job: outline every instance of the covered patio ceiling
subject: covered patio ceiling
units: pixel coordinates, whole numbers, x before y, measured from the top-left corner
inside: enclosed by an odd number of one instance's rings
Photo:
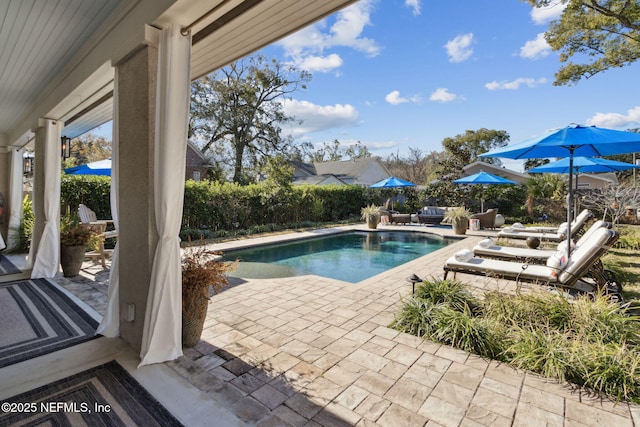
[[[193,35],[192,78],[200,77],[247,55],[341,9],[356,0],[318,0],[311,2],[292,0],[113,0],[60,0],[56,2],[29,0],[8,0],[0,4],[0,15],[5,17],[0,23],[0,146],[22,145],[39,117],[47,117],[65,121],[64,136],[75,137],[112,119],[113,64],[141,43],[153,28],[163,28],[173,23],[190,27]]]

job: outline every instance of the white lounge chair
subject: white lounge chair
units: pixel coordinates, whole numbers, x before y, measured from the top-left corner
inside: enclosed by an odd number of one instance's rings
[[[615,242],[619,238],[619,234],[613,230],[601,227],[591,233],[581,245],[574,250],[568,263],[563,268],[556,268],[545,265],[482,258],[473,256],[466,260],[461,260],[455,255],[449,258],[444,264],[445,280],[449,272],[470,274],[509,279],[519,281],[536,282],[542,284],[578,290],[582,292],[588,292],[607,288],[607,281],[597,275],[587,274],[593,265],[599,263],[600,259]],[[595,283],[586,283],[584,279],[594,278]]]
[[[486,258],[500,259],[510,261],[516,261],[536,263],[545,263],[549,257],[555,254],[558,250],[554,249],[544,250],[518,247],[491,245],[486,247],[481,242],[475,246],[472,250],[475,256]],[[611,228],[611,224],[598,219],[591,226],[575,244],[576,248],[585,242],[592,233],[601,227]]]
[[[112,251],[104,249],[104,239],[109,238],[117,238],[118,234],[118,230],[107,230],[107,226],[109,223],[113,224],[113,220],[98,220],[95,212],[83,204],[80,204],[78,208],[78,212],[81,223],[88,225],[94,229],[99,235],[101,237],[96,251],[86,253],[85,256],[90,257],[100,257],[103,268],[106,268],[106,258],[111,255]]]
[[[526,227],[518,228],[511,226],[500,231],[497,235],[499,237],[515,239],[526,239],[531,237],[535,237],[544,241],[559,242],[566,239],[566,228],[556,228],[554,229],[541,227],[537,229],[540,231],[535,231],[535,228]],[[571,224],[571,238],[575,237],[584,227],[589,219],[593,217],[593,213],[588,210],[584,210]]]

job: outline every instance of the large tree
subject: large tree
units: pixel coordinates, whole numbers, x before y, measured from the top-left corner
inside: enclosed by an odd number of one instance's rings
[[[426,184],[438,178],[436,169],[438,164],[443,157],[443,153],[433,151],[425,154],[421,149],[410,147],[408,156],[401,156],[398,154],[391,154],[382,161],[392,175],[419,184]]]
[[[63,161],[63,167],[66,168],[80,165],[110,158],[112,154],[112,150],[111,141],[104,138],[88,132],[72,140],[70,149],[71,157]]]
[[[310,147],[304,147],[307,151],[306,157],[313,162],[319,162],[338,161],[346,159],[352,160],[371,157],[371,154],[367,147],[359,141],[354,144],[349,145],[345,148],[339,140],[335,139],[331,143],[327,142],[323,143],[322,147],[314,150]]]
[[[461,176],[463,167],[478,160],[480,155],[493,149],[507,145],[510,137],[506,131],[482,128],[475,131],[469,130],[452,138],[451,137],[445,138],[442,142],[444,152],[442,157],[439,162],[438,169],[440,176],[447,180],[452,180]],[[483,161],[495,164],[500,164],[498,159],[492,158],[484,158]]]
[[[565,64],[556,72],[554,85],[576,84],[581,78],[589,78],[600,72],[613,68],[627,66],[640,58],[640,1],[633,0],[525,0],[533,6],[545,6],[559,2],[567,5],[560,18],[551,22],[544,37],[553,50],[560,52],[560,61]],[[584,63],[571,62],[572,58]]]
[[[202,151],[220,163],[232,165],[233,182],[246,183],[250,178],[246,168],[256,171],[271,156],[295,151],[291,140],[281,136],[281,124],[294,120],[283,112],[283,102],[288,95],[304,87],[311,78],[310,74],[261,55],[255,55],[233,63],[226,67],[193,82],[191,92],[191,115],[189,131],[190,138],[200,145]]]

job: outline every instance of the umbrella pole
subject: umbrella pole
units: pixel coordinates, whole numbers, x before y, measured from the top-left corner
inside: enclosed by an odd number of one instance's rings
[[[567,205],[567,263],[570,259],[571,249],[571,228],[572,214],[573,192],[573,187],[572,183],[573,177],[573,160],[574,148],[570,146],[569,169],[569,185]]]

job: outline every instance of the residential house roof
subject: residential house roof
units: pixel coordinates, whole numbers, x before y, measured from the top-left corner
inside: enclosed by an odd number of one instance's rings
[[[317,185],[336,184],[353,184],[367,186],[391,176],[387,169],[378,157],[355,159],[344,161],[338,161],[307,163],[301,162],[292,162],[294,168],[294,184],[312,183]]]

